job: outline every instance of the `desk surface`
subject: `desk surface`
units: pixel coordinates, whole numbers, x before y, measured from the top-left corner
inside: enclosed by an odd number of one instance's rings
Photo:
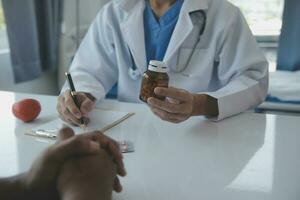
[[[240,200],[270,200],[300,200],[300,117],[282,116],[246,113],[227,119],[218,123],[211,122],[199,117],[192,118],[186,122],[177,125],[161,121],[154,116],[145,105],[139,104],[122,103],[114,101],[104,100],[98,107],[108,109],[137,112],[135,116],[119,126],[106,133],[116,139],[126,139],[135,142],[135,153],[125,155],[125,164],[129,175],[122,179],[124,190],[121,194],[114,194],[114,199],[147,200],[178,200],[186,199],[191,200],[197,199],[213,200],[217,199]],[[26,130],[53,119],[57,116],[55,109],[57,97],[19,94],[6,92],[0,92],[0,133],[1,137],[0,144],[0,177],[12,175],[27,170],[38,154],[51,143],[46,140],[36,139],[23,135]],[[43,108],[39,119],[32,123],[25,124],[15,119],[11,112],[11,106],[16,100],[31,97],[40,100]]]

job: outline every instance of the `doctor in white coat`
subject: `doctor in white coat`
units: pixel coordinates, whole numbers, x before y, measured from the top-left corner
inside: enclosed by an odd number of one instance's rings
[[[177,123],[187,120],[190,116],[205,116],[217,121],[239,113],[256,106],[262,102],[266,96],[268,85],[268,64],[239,9],[225,0],[180,0],[163,0],[113,0],[102,8],[90,28],[76,54],[70,69],[78,94],[81,106],[78,110],[72,99],[67,86],[63,87],[62,92],[58,99],[57,109],[62,119],[74,124],[79,124],[81,117],[87,116],[97,101],[101,100],[117,81],[118,83],[118,100],[123,101],[140,103],[139,96],[141,81],[141,74],[147,70],[147,62],[155,57],[147,56],[162,50],[160,54],[162,60],[167,64],[171,88],[155,88],[155,94],[168,97],[166,101],[153,98],[148,98],[148,104],[154,114],[164,120]],[[163,28],[164,22],[160,21],[165,15],[169,15],[168,20],[175,19],[174,28],[164,33]],[[155,37],[159,37],[160,32],[165,34],[160,36],[164,39],[157,43]],[[154,21],[146,17],[152,14]],[[147,9],[153,11],[145,15]],[[153,24],[157,23],[157,33]],[[160,45],[165,45],[165,51]]]

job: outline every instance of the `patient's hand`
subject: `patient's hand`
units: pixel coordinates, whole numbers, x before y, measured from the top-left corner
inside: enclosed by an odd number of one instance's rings
[[[88,133],[74,136],[73,130],[69,128],[63,128],[59,133],[57,143],[44,151],[36,160],[28,172],[12,177],[0,179],[0,199],[8,199],[12,200],[27,199],[35,200],[34,199],[52,200],[60,198],[57,191],[57,181],[60,174],[60,191],[64,194],[76,194],[81,191],[84,192],[88,190],[92,191],[88,193],[97,195],[100,190],[102,196],[109,199],[113,186],[116,191],[122,190],[119,180],[115,174],[117,173],[122,176],[126,174],[119,146],[116,142],[99,132]],[[79,187],[74,193],[74,187]],[[81,196],[86,193],[79,193]],[[83,182],[79,181],[83,178]],[[90,184],[88,189],[86,186]],[[92,187],[99,186],[99,188]]]
[[[105,150],[101,150],[101,152],[97,155],[89,156],[78,159],[74,159],[69,161],[65,163],[61,170],[60,176],[58,180],[58,187],[60,195],[62,200],[87,200],[85,199],[94,200],[92,199],[110,200],[111,198],[114,182],[116,175],[116,166],[111,157]]]
[[[124,176],[126,172],[125,171],[120,151],[119,146],[115,141],[100,133],[97,134],[97,141],[100,141],[101,148],[98,154],[84,157],[80,158],[75,158],[66,162],[62,168],[58,181],[58,187],[60,195],[62,200],[82,200],[87,199],[91,200],[96,199],[107,200],[111,199],[112,191],[113,189],[119,193],[122,189],[118,177],[116,176],[117,172],[121,175]]]
[[[20,176],[24,186],[24,189],[29,192],[30,196],[39,199],[54,199],[54,197],[58,197],[56,190],[56,182],[61,168],[66,161],[75,157],[79,157],[91,155],[97,155],[100,150],[100,146],[98,141],[94,141],[93,136],[88,134],[82,135],[74,136],[72,129],[68,128],[61,129],[59,134],[57,143],[45,150],[33,164],[30,170],[26,173]]]

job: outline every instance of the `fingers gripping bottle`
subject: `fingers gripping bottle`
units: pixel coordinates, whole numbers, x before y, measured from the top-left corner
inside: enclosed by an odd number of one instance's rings
[[[151,60],[148,67],[148,70],[143,74],[140,95],[140,100],[141,100],[147,103],[147,99],[150,97],[154,97],[164,101],[165,97],[159,96],[154,93],[154,89],[157,87],[166,87],[167,89],[169,82],[169,77],[167,73],[167,67],[165,63],[160,61]]]

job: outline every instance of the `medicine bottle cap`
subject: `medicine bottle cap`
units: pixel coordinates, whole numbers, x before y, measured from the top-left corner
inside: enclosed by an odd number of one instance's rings
[[[149,64],[148,69],[151,71],[162,73],[167,73],[167,67],[165,63],[161,61],[151,60]]]

